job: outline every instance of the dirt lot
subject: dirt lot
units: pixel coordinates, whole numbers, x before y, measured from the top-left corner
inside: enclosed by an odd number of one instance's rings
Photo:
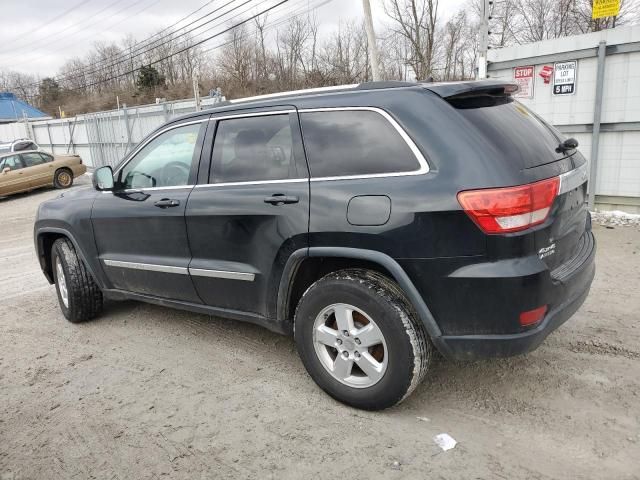
[[[47,190],[0,201],[0,479],[106,478],[337,478],[347,478],[577,479],[640,479],[640,227],[594,228],[599,242],[597,276],[589,299],[574,318],[549,337],[540,350],[523,357],[466,364],[436,363],[427,381],[401,406],[379,413],[357,411],[337,403],[320,391],[306,374],[290,340],[254,326],[132,302],[110,303],[99,320],[77,326],[67,322],[59,311],[54,290],[40,273],[32,243],[32,223],[38,203],[58,194]],[[433,442],[434,435],[447,432],[459,442],[455,449],[443,453]]]

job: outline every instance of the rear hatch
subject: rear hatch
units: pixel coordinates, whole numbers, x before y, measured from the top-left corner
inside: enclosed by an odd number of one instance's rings
[[[464,125],[475,130],[486,144],[484,146],[507,157],[509,161],[521,171],[521,185],[555,177],[560,178],[558,194],[541,228],[535,228],[534,239],[536,253],[552,270],[560,268],[580,253],[583,237],[589,221],[586,200],[587,173],[585,158],[575,149],[565,150],[559,147],[566,139],[554,128],[510,95],[518,88],[513,84],[495,81],[463,82],[447,84],[424,84],[426,88],[442,97],[464,118]]]

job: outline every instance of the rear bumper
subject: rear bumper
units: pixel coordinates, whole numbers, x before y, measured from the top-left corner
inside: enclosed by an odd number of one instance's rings
[[[595,275],[595,256],[596,246],[592,231],[588,231],[584,234],[587,236],[586,246],[579,257],[573,261],[570,272],[563,271],[559,277],[552,280],[553,286],[545,289],[548,295],[554,299],[550,306],[550,310],[542,321],[533,328],[519,333],[489,334],[444,335],[438,339],[437,343],[445,357],[457,360],[471,360],[483,358],[512,356],[529,352],[537,348],[549,334],[565,322],[578,310],[585,300],[589,292],[592,281]]]

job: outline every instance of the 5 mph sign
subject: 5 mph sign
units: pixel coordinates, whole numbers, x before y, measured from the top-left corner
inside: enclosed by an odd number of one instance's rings
[[[554,64],[553,85],[553,95],[570,95],[575,93],[577,72],[577,61],[567,61],[565,62],[558,62]]]

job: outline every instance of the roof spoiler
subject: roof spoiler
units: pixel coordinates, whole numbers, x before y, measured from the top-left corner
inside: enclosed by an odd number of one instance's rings
[[[500,96],[512,95],[519,90],[518,84],[512,82],[495,80],[483,80],[479,81],[445,82],[435,83],[425,83],[421,84],[423,88],[427,89],[444,99],[448,99],[458,97],[464,97],[485,95]]]

